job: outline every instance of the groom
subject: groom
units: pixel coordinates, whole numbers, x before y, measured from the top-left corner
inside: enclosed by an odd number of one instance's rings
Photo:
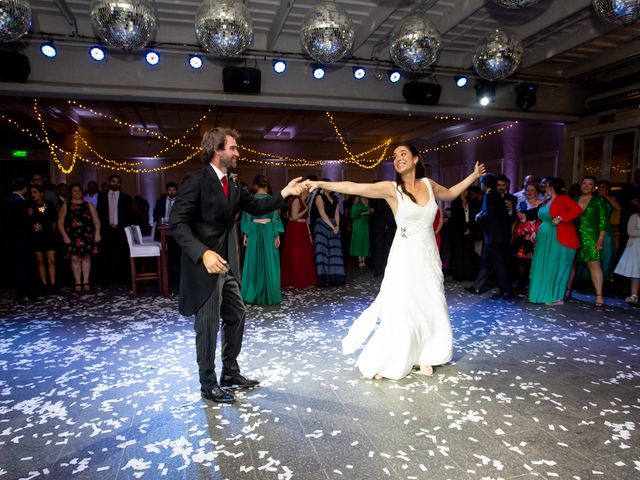
[[[269,197],[258,199],[237,185],[229,175],[229,170],[235,168],[239,157],[237,142],[239,135],[234,129],[214,128],[204,133],[202,141],[203,158],[205,165],[202,170],[189,173],[183,181],[170,215],[170,231],[182,250],[179,310],[185,316],[195,315],[196,348],[201,393],[204,398],[220,403],[233,403],[235,396],[223,387],[252,387],[258,385],[258,381],[245,378],[241,373],[237,360],[241,348],[245,317],[245,308],[240,292],[238,259],[230,254],[235,251],[235,236],[230,233],[234,225],[234,211],[236,207],[255,215],[262,215],[283,206],[286,196],[300,194],[304,188],[299,178],[291,181],[281,192]],[[215,351],[220,319],[222,323],[221,353],[222,369],[219,384],[215,371]]]

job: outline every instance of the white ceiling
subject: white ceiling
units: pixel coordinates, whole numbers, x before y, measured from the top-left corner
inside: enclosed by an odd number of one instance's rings
[[[601,71],[603,64],[615,64],[623,49],[625,59],[640,52],[640,25],[622,28],[601,20],[593,11],[591,0],[543,0],[532,7],[519,10],[510,10],[499,7],[492,0],[426,0],[418,1],[396,0],[338,0],[353,22],[356,33],[353,57],[359,59],[377,59],[388,62],[388,35],[400,20],[418,8],[424,8],[442,36],[442,49],[436,68],[470,68],[471,54],[478,40],[491,29],[501,26],[511,28],[523,42],[526,51],[520,74],[534,74],[567,79],[575,75],[587,73],[581,65],[585,63]],[[302,54],[299,33],[304,15],[319,2],[306,0],[246,0],[254,26],[254,44],[251,49],[254,53],[284,52]],[[88,0],[33,0],[34,22],[34,34],[59,34],[90,38],[94,36],[90,25]],[[158,20],[155,44],[197,45],[194,28],[195,14],[200,2],[196,0],[154,0]],[[616,58],[611,62],[611,55],[617,52]],[[64,10],[70,13],[65,19]]]

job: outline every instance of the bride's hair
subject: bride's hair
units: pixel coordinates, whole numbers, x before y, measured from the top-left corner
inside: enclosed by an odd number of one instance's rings
[[[405,147],[409,150],[413,157],[418,157],[418,161],[415,166],[415,178],[420,179],[426,177],[426,171],[421,159],[419,150],[413,145],[408,143],[400,143],[395,147]],[[417,203],[416,199],[411,193],[406,190],[402,176],[396,172],[396,178],[397,188],[402,194],[406,194],[414,203]]]

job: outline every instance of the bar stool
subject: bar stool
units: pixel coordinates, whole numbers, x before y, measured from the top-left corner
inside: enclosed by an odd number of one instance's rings
[[[160,245],[156,243],[143,243],[141,234],[138,226],[127,226],[125,232],[130,252],[130,258],[132,285],[132,290],[134,295],[138,294],[137,281],[158,280],[160,289],[162,289],[162,272],[160,256],[161,252]],[[146,257],[157,257],[157,272],[146,272],[142,271],[138,274],[135,258],[144,258]]]

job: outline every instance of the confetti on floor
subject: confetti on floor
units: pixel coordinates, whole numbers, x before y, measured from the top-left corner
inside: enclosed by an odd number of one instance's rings
[[[192,319],[178,315],[176,297],[132,296],[125,290],[97,291],[81,296],[53,296],[29,306],[12,304],[6,291],[0,298],[0,478],[105,479],[127,478],[304,479],[422,479],[601,478],[640,479],[640,310],[610,303],[599,311],[585,301],[572,300],[562,307],[533,306],[522,299],[508,302],[468,295],[459,283],[446,284],[455,341],[454,362],[436,369],[434,377],[409,376],[399,381],[364,379],[355,368],[355,357],[342,356],[339,343],[354,318],[370,303],[380,284],[366,272],[353,272],[346,288],[284,290],[280,306],[249,306],[241,362],[244,374],[262,380],[260,387],[240,392],[234,405],[218,405],[199,398]]]

